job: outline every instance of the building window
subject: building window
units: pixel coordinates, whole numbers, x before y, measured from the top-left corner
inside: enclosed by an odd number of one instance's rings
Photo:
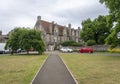
[[[58,38],[54,37],[54,42],[57,42],[57,39]]]
[[[54,35],[58,35],[58,32],[56,28],[54,31]]]
[[[63,33],[65,34],[63,35],[66,35],[66,31],[65,28]]]

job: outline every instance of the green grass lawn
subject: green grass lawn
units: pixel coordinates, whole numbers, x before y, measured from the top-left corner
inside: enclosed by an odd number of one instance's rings
[[[35,55],[15,55],[17,56],[13,55],[15,56],[0,56],[0,84],[30,84],[31,80],[33,79],[39,68],[42,64],[45,59],[46,59],[47,55],[40,55],[42,56],[37,55],[33,56]]]
[[[60,54],[60,55],[69,68],[70,70],[71,71],[78,82],[80,84],[120,84],[120,56],[119,54],[105,53],[99,53],[87,54],[74,53],[70,54]],[[111,56],[108,56],[109,55]]]

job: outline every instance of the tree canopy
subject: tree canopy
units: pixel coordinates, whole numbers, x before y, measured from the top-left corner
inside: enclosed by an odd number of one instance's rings
[[[114,21],[118,21],[116,22],[120,21],[120,0],[101,0],[99,1],[103,4],[104,3],[109,10],[109,14],[113,16],[114,17]]]
[[[96,44],[102,44],[106,43],[112,46],[110,47],[113,48],[120,45],[120,38],[117,37],[119,36],[117,36],[120,31],[120,0],[100,0],[100,3],[107,5],[106,6],[109,10],[109,15],[103,16],[99,15],[97,18],[92,21],[93,20],[88,19],[82,22],[82,31],[80,35],[83,40],[83,41],[87,42],[89,40],[95,40]]]
[[[119,32],[117,31],[120,31],[120,24],[117,24],[113,30],[111,30],[111,34],[105,39],[106,43],[112,45],[110,47],[111,49],[117,46],[120,46],[120,38],[118,38],[118,34]]]
[[[109,35],[110,31],[110,30],[112,27],[113,26],[111,20],[109,19],[112,19],[108,17],[110,16],[100,16],[102,15],[98,16],[99,17],[93,20],[93,21],[90,19],[88,19],[82,22],[82,30],[81,34],[80,34],[82,39],[86,42],[89,40],[95,40],[96,44],[104,44],[105,43],[104,39]]]
[[[119,33],[120,31],[120,0],[101,0],[99,1],[103,4],[104,3],[109,10],[110,17],[113,19],[110,21],[113,21],[113,23],[116,23],[112,29],[110,34],[106,39],[106,43],[111,45],[111,48],[113,48],[120,45],[120,38],[117,38],[118,31]]]
[[[41,37],[41,32],[39,31],[33,30],[35,29],[30,29],[22,27],[23,28],[20,27],[18,27],[14,29],[9,38],[6,44],[5,48],[8,49],[8,48],[11,49],[11,53],[13,53],[17,51],[19,49],[26,50],[29,54],[29,51],[31,48],[39,52],[39,54],[43,54],[41,53],[45,50],[45,46],[44,42]]]

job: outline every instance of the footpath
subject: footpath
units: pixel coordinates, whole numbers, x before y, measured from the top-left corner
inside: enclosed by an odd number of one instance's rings
[[[70,73],[61,59],[56,53],[51,53],[47,59],[38,73],[35,78],[32,82],[32,84],[78,84],[76,82]]]

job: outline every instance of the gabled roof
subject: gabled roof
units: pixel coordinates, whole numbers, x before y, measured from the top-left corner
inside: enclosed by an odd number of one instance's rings
[[[35,25],[36,30],[38,27],[38,29],[41,28],[42,25],[42,29],[43,27],[45,31],[47,34],[51,34],[49,33],[53,34],[55,29],[55,25],[57,25],[58,31],[58,35],[63,36],[64,31],[65,27],[67,31],[67,36],[70,36],[69,32],[70,34],[69,29],[70,28],[60,25],[59,25],[53,22],[43,21],[45,20],[38,19]],[[74,31],[76,29],[71,29],[71,34],[72,32],[72,31],[75,32],[77,31]],[[50,28],[51,28],[51,29],[50,30]]]
[[[41,24],[44,29],[46,32],[46,33],[50,33],[50,27],[49,29],[50,25],[51,23],[52,25],[52,23],[42,20],[41,19]]]
[[[46,32],[46,33],[50,33],[50,24],[52,27],[52,32],[54,32],[55,25],[57,25],[58,29],[59,33],[58,31],[59,35],[63,36],[61,35],[63,35],[63,31],[65,27],[63,26],[52,23],[51,23],[47,21],[41,20],[41,24],[44,29]],[[38,25],[38,24],[37,23],[37,25]]]

